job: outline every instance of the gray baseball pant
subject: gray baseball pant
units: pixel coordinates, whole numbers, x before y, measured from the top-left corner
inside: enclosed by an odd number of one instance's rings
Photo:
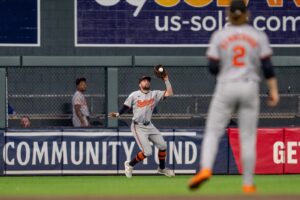
[[[243,185],[253,185],[253,175],[256,157],[256,133],[259,109],[259,83],[252,81],[237,81],[233,82],[218,83],[211,104],[210,103],[208,118],[206,122],[205,134],[201,154],[201,167],[212,169],[218,149],[219,140],[223,135],[233,112],[237,110],[238,120],[238,125],[240,133],[241,154],[243,173]]]
[[[132,123],[131,128],[131,130],[139,147],[146,157],[148,157],[152,155],[152,148],[150,142],[150,141],[160,150],[165,150],[167,149],[167,145],[162,135],[156,127],[151,123],[150,124],[146,126],[141,124],[136,124]]]

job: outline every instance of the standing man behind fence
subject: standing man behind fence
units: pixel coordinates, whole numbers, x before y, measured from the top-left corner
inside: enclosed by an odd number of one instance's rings
[[[73,96],[72,101],[72,107],[73,115],[72,120],[74,128],[75,127],[88,127],[89,125],[89,119],[88,121],[89,115],[89,111],[88,109],[87,102],[83,93],[85,92],[87,87],[86,78],[82,77],[76,79],[76,88],[77,90]]]

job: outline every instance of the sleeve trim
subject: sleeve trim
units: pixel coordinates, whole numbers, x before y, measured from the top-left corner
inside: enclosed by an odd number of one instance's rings
[[[122,105],[126,107],[130,109],[131,109],[131,106],[124,104]]]
[[[215,61],[219,61],[220,59],[219,58],[207,55],[208,59]]]
[[[271,57],[272,56],[271,52],[270,54],[267,54],[260,57],[261,60],[267,59]]]

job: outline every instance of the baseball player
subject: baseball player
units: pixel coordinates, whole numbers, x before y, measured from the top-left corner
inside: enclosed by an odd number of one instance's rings
[[[133,113],[132,123],[131,126],[131,130],[139,147],[141,151],[131,161],[127,161],[124,163],[125,167],[125,174],[128,178],[132,178],[132,172],[135,165],[143,160],[147,157],[152,156],[152,149],[150,141],[159,149],[158,155],[159,161],[158,173],[165,175],[169,177],[175,176],[172,170],[168,169],[165,165],[167,144],[158,129],[152,124],[151,119],[153,111],[157,104],[163,99],[174,94],[167,74],[163,79],[165,83],[166,87],[166,91],[154,90],[150,90],[151,77],[147,76],[144,76],[139,79],[139,86],[140,90],[135,91],[131,93],[125,101],[122,109],[117,113],[110,113],[109,116],[112,117],[118,117],[122,114],[132,109]]]
[[[247,24],[248,14],[244,0],[232,0],[228,11],[230,26],[220,31],[215,32],[212,37],[210,43],[207,53],[209,60],[209,68],[211,73],[217,76],[217,83],[212,101],[209,108],[208,118],[206,122],[205,134],[201,154],[201,170],[189,182],[189,188],[193,189],[197,188],[211,177],[213,165],[218,149],[219,140],[225,132],[225,128],[229,121],[233,112],[237,110],[238,120],[238,125],[240,132],[241,152],[241,156],[243,167],[243,186],[242,188],[244,193],[254,193],[256,190],[253,179],[256,156],[256,133],[259,110],[259,93],[260,69],[262,69],[269,91],[268,106],[276,106],[279,101],[277,83],[270,58],[272,54],[268,39],[265,33],[257,31],[251,26]]]
[[[89,116],[89,112],[86,99],[85,98],[83,94],[86,90],[87,86],[86,82],[86,78],[82,77],[83,78],[77,78],[76,81],[76,86],[77,90],[73,96],[72,101],[72,105],[73,115],[72,120],[74,128],[75,127],[87,127],[89,126],[89,122],[88,120]]]

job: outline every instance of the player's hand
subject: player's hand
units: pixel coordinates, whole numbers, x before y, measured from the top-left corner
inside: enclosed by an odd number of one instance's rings
[[[278,102],[279,104],[279,99],[280,99],[279,95],[277,91],[270,91],[269,96],[267,101],[267,105],[271,107],[273,107],[277,106]]]
[[[119,113],[117,112],[112,112],[108,114],[108,117],[112,118],[116,118],[119,117]]]

